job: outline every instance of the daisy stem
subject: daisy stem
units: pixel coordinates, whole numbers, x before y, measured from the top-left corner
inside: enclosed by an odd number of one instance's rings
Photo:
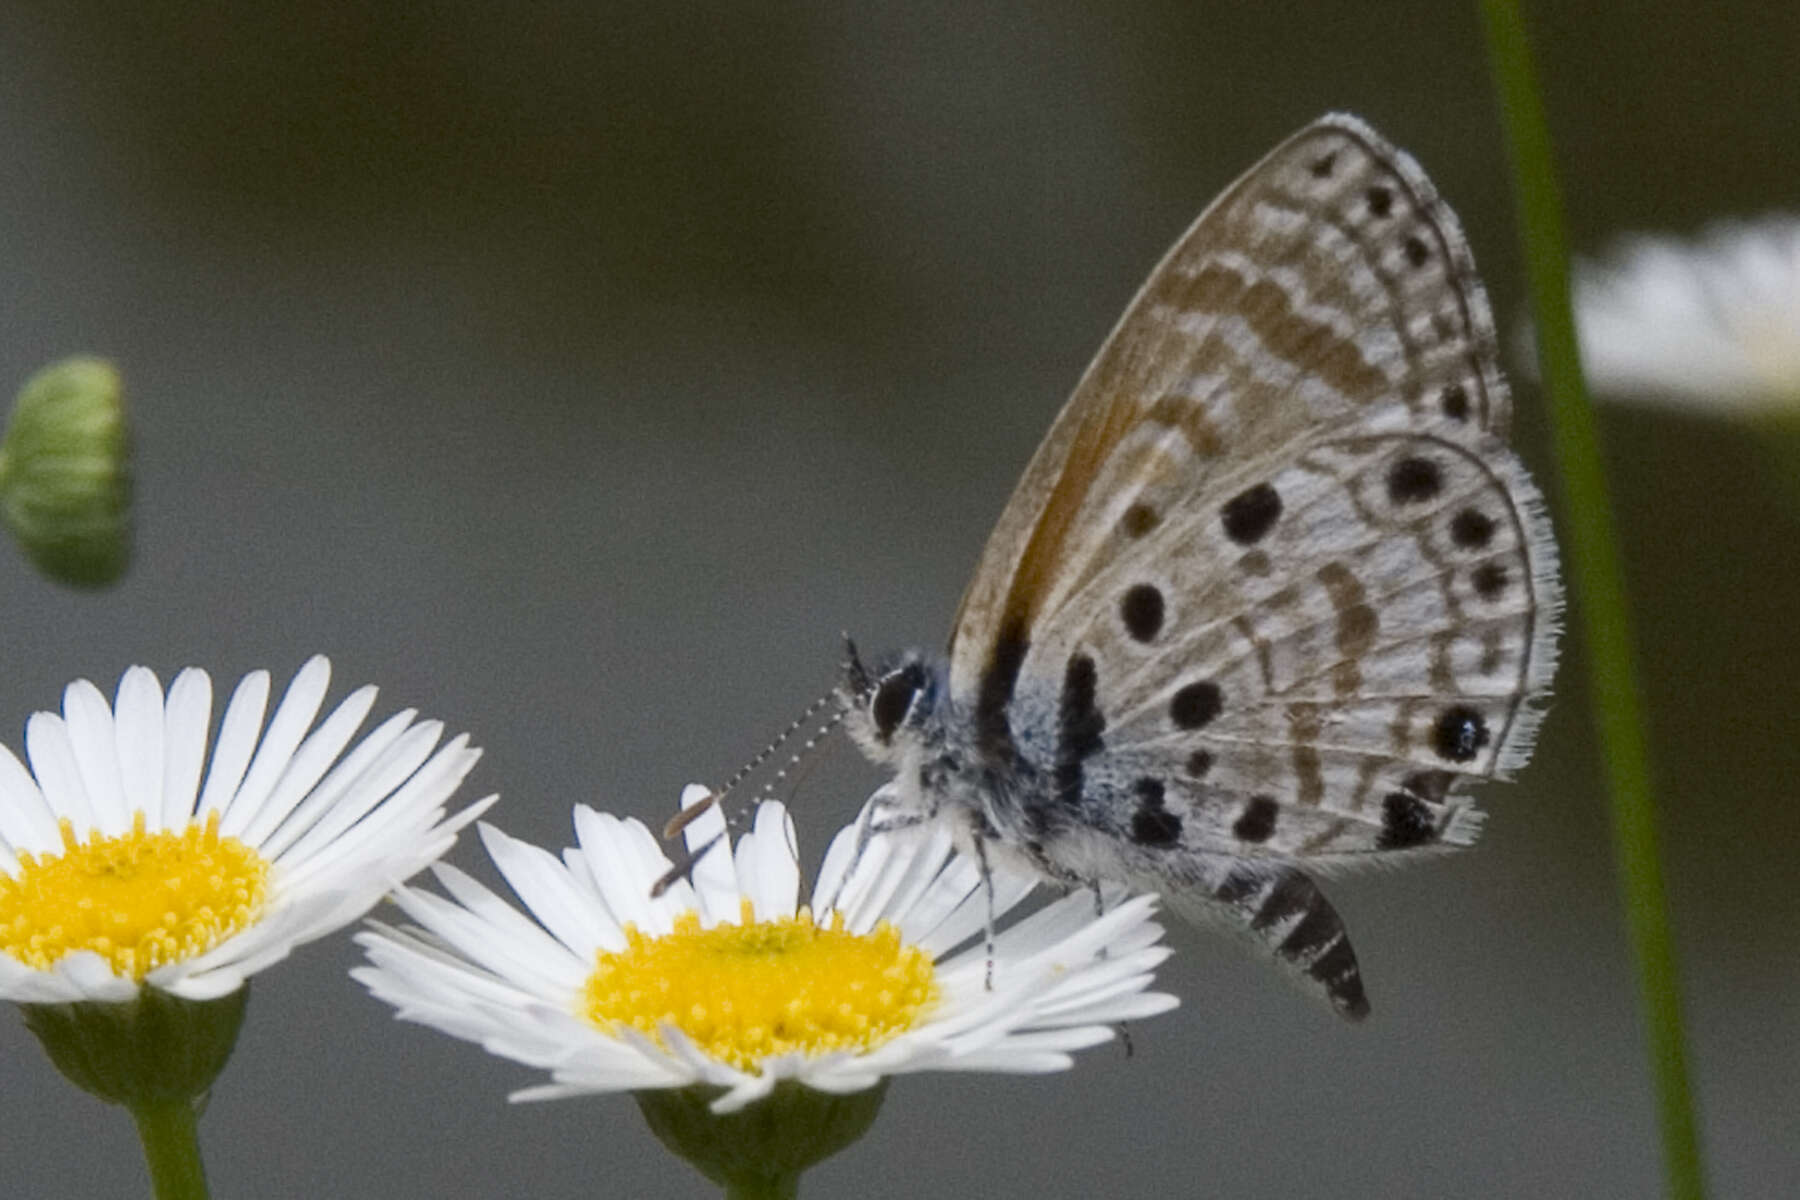
[[[198,1114],[194,1103],[184,1098],[137,1103],[131,1110],[139,1132],[151,1178],[155,1200],[206,1200],[208,1194],[197,1134]]]
[[[1507,139],[1527,261],[1541,367],[1565,498],[1563,517],[1570,571],[1587,652],[1612,812],[1613,837],[1660,1119],[1666,1194],[1675,1200],[1700,1200],[1705,1195],[1704,1170],[1687,1067],[1677,968],[1668,918],[1651,785],[1649,754],[1632,652],[1629,613],[1595,418],[1583,383],[1568,284],[1568,257],[1550,138],[1518,0],[1480,0],[1488,51]]]

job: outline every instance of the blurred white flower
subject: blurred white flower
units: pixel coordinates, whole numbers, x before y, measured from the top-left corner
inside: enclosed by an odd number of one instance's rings
[[[138,666],[124,673],[113,705],[86,679],[66,688],[62,715],[38,712],[25,727],[31,772],[0,746],[0,999],[31,1005],[134,1001],[145,984],[187,1001],[210,1001],[237,991],[250,975],[362,915],[390,889],[450,849],[459,828],[487,808],[492,798],[446,818],[445,803],[479,755],[462,735],[435,751],[444,727],[409,710],[394,715],[339,758],[375,701],[373,686],[354,691],[309,735],[329,683],[329,662],[317,656],[302,667],[264,730],[269,673],[255,671],[240,682],[223,716],[203,788],[212,700],[212,684],[204,670],[183,670],[165,695],[154,673]]]
[[[855,863],[856,825],[841,831],[828,850],[814,894],[833,906],[827,918],[798,905],[799,873],[792,824],[780,803],[764,802],[751,832],[702,856],[691,876],[653,900],[651,887],[671,866],[649,828],[580,806],[573,811],[579,845],[556,857],[482,824],[479,832],[495,864],[537,924],[451,865],[433,868],[450,898],[406,887],[393,896],[417,927],[374,926],[358,937],[372,963],[351,973],[400,1015],[551,1073],[551,1083],[514,1093],[515,1101],[702,1084],[724,1089],[711,1108],[723,1114],[762,1098],[787,1078],[826,1092],[858,1092],[892,1075],[933,1069],[1041,1073],[1071,1066],[1070,1052],[1111,1038],[1113,1024],[1174,1008],[1175,997],[1145,991],[1166,954],[1148,896],[1123,900],[1100,917],[1088,892],[1063,897],[999,932],[993,947],[993,984],[982,933],[990,904],[975,864],[953,851],[947,834],[875,837]],[[1033,889],[1031,880],[996,876],[993,909],[1003,915]],[[690,849],[725,832],[716,807],[686,828]],[[689,787],[683,807],[707,798],[706,788]]]
[[[1622,242],[1607,261],[1578,263],[1572,288],[1584,370],[1594,392],[1616,398],[1733,416],[1756,417],[1800,409],[1800,218],[1775,214],[1756,221],[1716,224],[1695,243],[1640,236]]]

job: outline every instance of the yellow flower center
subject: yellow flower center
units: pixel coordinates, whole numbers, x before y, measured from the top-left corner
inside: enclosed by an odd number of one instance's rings
[[[793,1051],[816,1055],[838,1050],[869,1050],[914,1026],[938,998],[932,958],[918,947],[902,944],[898,928],[885,921],[866,936],[847,932],[838,913],[827,928],[816,925],[809,909],[774,921],[755,922],[750,901],[743,901],[741,924],[702,929],[697,913],[678,916],[671,934],[652,938],[627,925],[628,948],[618,953],[601,951],[584,991],[584,1015],[605,1030],[628,1024],[660,1042],[659,1027],[666,1022],[680,1029],[710,1056],[750,1071],[766,1058]]]
[[[146,833],[144,813],[138,812],[130,832],[121,836],[93,835],[84,843],[77,840],[70,820],[61,820],[63,851],[59,854],[19,854],[20,872],[11,878],[0,875],[0,950],[33,967],[45,969],[72,952],[91,949],[106,959],[116,973],[140,980],[157,966],[198,956],[253,923],[260,916],[266,899],[269,862],[237,839],[218,835],[219,813],[177,832]]]

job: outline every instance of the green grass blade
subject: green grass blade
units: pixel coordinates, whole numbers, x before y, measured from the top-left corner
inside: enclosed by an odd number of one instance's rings
[[[1577,613],[1586,644],[1612,813],[1613,835],[1659,1113],[1667,1195],[1678,1200],[1700,1200],[1705,1195],[1704,1172],[1686,1060],[1677,970],[1668,921],[1645,730],[1633,658],[1629,612],[1595,419],[1585,391],[1568,288],[1568,256],[1549,134],[1517,0],[1482,0],[1480,7],[1511,160],[1536,324],[1538,349],[1564,497],[1561,530]]]

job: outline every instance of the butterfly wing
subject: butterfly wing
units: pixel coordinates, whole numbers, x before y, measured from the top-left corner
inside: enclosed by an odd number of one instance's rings
[[[1523,762],[1551,671],[1557,594],[1554,553],[1536,490],[1501,440],[1510,415],[1487,305],[1458,225],[1417,166],[1354,118],[1333,116],[1302,130],[1239,180],[1189,230],[1151,276],[1051,429],[990,540],[951,637],[951,693],[976,724],[977,747],[995,761],[1022,760],[1051,782],[1030,821],[1045,859],[1073,876],[1127,879],[1254,934],[1352,1016],[1366,1010],[1355,960],[1338,918],[1304,872],[1469,842],[1479,816],[1452,788],[1460,778],[1489,778]]]
[[[1297,133],[1244,175],[1204,212],[1159,264],[1112,332],[1048,433],[992,533],[954,623],[951,645],[952,692],[993,724],[1022,663],[1021,640],[1040,613],[1056,606],[1090,567],[1162,520],[1181,495],[1312,430],[1356,418],[1372,406],[1404,403],[1424,427],[1462,438],[1506,431],[1511,407],[1495,363],[1493,324],[1460,229],[1418,166],[1354,117],[1332,114]]]

